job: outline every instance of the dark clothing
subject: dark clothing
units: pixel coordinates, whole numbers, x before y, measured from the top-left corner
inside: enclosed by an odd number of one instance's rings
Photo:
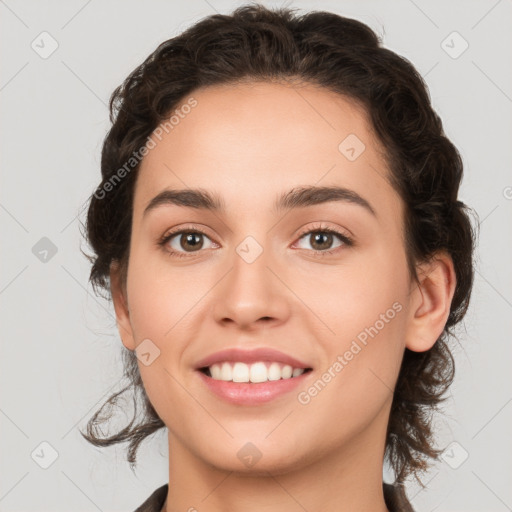
[[[386,505],[390,512],[414,512],[412,507],[406,496],[405,491],[403,486],[389,484],[383,483],[384,497]]]
[[[168,484],[165,484],[155,490],[134,512],[160,512],[164,504],[167,495],[168,489]]]
[[[403,487],[384,483],[383,486],[385,503],[390,512],[414,512],[405,494]],[[168,484],[165,484],[158,488],[148,497],[146,501],[137,508],[134,512],[160,512],[164,504],[168,491]]]

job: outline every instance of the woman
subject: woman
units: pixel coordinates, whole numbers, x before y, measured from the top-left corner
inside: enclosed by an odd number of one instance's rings
[[[91,281],[112,294],[130,385],[109,399],[89,422],[86,439],[99,447],[129,440],[128,461],[134,465],[140,441],[164,426],[169,430],[169,483],[158,488],[137,511],[207,510],[412,511],[403,487],[406,476],[420,474],[437,455],[429,417],[453,379],[453,360],[447,345],[450,329],[462,319],[468,307],[473,278],[473,233],[465,205],[456,198],[463,173],[459,153],[443,132],[441,121],[432,108],[424,82],[409,62],[381,46],[375,34],[363,23],[321,11],[298,16],[290,9],[270,10],[255,3],[238,8],[232,15],[212,15],[159,46],[112,94],[112,126],[102,148],[102,181],[90,200],[86,232],[93,251]],[[111,437],[101,434],[101,424],[109,419],[101,412],[132,386],[141,397],[145,414]],[[385,456],[396,474],[394,485],[381,482]]]

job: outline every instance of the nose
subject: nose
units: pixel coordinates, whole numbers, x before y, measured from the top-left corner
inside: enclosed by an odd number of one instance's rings
[[[218,286],[216,291],[214,312],[216,321],[228,326],[232,326],[245,331],[249,331],[263,327],[277,326],[285,322],[290,314],[290,307],[289,302],[291,295],[285,284],[286,280],[278,266],[273,259],[269,257],[269,251],[264,251],[252,262],[236,253],[233,259],[233,266]]]

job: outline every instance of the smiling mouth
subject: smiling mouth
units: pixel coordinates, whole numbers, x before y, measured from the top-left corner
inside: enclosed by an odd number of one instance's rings
[[[292,379],[300,376],[308,372],[312,371],[312,368],[295,368],[290,365],[283,364],[277,362],[261,361],[250,364],[239,362],[226,361],[221,363],[216,363],[210,366],[197,369],[214,380],[238,383],[259,383]]]

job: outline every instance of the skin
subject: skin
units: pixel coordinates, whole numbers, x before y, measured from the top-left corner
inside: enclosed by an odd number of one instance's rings
[[[389,170],[365,112],[352,100],[315,86],[257,82],[203,88],[193,92],[198,105],[157,143],[142,161],[135,189],[131,244],[126,283],[116,265],[111,268],[111,288],[119,329],[125,347],[132,351],[145,339],[150,339],[161,353],[149,366],[138,363],[148,397],[168,429],[170,490],[163,510],[234,511],[387,511],[381,484],[386,431],[394,388],[405,347],[418,352],[430,349],[444,329],[456,281],[451,257],[440,252],[433,261],[418,266],[419,284],[409,276],[404,245],[402,200],[388,182]],[[300,388],[259,406],[235,406],[216,397],[205,387],[194,368],[199,359],[228,347],[255,348],[269,346],[309,363],[313,369]],[[355,191],[370,203],[377,215],[352,202],[333,202],[275,213],[272,208],[275,197],[294,187],[338,185]],[[308,388],[350,348],[352,341],[398,301],[402,308],[306,406],[298,402],[297,393]],[[163,189],[201,188],[221,195],[226,206],[225,215],[173,205],[160,206],[143,217],[143,209]],[[319,224],[353,236],[354,246],[343,245],[336,237],[322,250],[311,233],[300,238],[300,233]],[[156,241],[166,233],[178,227],[204,229],[203,247],[194,251],[179,234],[163,248]],[[261,245],[263,252],[251,265],[238,255],[235,248],[250,234]],[[337,148],[349,134],[355,134],[367,147],[355,161],[349,161]],[[236,454],[249,441],[263,454],[255,466],[247,467]],[[333,249],[338,252],[319,258],[313,251]],[[168,255],[171,249],[184,253],[184,259]]]

